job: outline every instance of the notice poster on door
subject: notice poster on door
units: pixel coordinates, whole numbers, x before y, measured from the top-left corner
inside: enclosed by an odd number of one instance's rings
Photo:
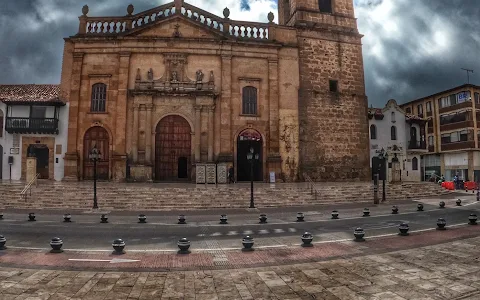
[[[274,183],[276,182],[275,179],[275,171],[274,173],[273,171],[269,173],[270,181],[270,183]]]

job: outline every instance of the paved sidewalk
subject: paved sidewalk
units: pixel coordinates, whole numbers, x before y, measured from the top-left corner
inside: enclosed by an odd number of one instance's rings
[[[451,300],[460,299],[469,300],[480,299],[480,265],[478,251],[480,247],[480,236],[468,239],[429,246],[380,254],[372,254],[347,259],[343,258],[299,264],[236,269],[157,272],[105,272],[23,269],[0,267],[0,299],[23,299],[27,300],[40,299],[50,300],[71,299],[143,299],[204,299],[208,300],[221,299],[283,299],[297,299],[387,300],[420,299],[427,300],[446,299]],[[378,240],[375,247],[386,243]],[[370,241],[361,245],[371,245]]]

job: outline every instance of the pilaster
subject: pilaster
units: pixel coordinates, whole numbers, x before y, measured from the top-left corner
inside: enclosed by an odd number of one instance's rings
[[[200,145],[201,141],[201,106],[197,105],[198,106],[195,106],[195,152],[195,161],[200,163],[201,159]]]
[[[231,55],[222,55],[221,60],[221,93],[220,114],[221,124],[219,124],[220,128],[220,136],[219,138],[221,142],[220,149],[220,153],[233,153],[232,143],[231,128],[232,116],[231,101],[231,91],[232,81],[231,77],[232,71],[232,59]]]
[[[215,106],[211,106],[207,108],[208,110],[208,158],[208,162],[213,162],[213,156],[214,158],[213,151],[214,129],[214,114]]]
[[[79,141],[82,137],[79,137],[79,109],[80,93],[82,69],[84,54],[83,52],[73,52],[73,60],[71,74],[70,96],[69,103],[70,104],[69,111],[68,141],[67,146],[67,153],[65,154],[64,175],[67,179],[78,179],[80,162],[77,155],[82,152],[83,149],[78,149]]]
[[[119,55],[119,62],[118,85],[118,94],[116,104],[115,121],[115,125],[114,132],[115,130],[114,149],[115,152],[125,154],[126,152],[127,118],[128,84],[129,78],[130,52],[121,52]]]
[[[133,121],[132,142],[132,150],[133,162],[135,165],[138,161],[138,144],[139,124],[138,120],[139,110],[139,105],[134,103],[133,108]]]
[[[151,104],[147,104],[146,107],[146,121],[145,134],[146,138],[145,161],[147,165],[151,165],[152,163],[152,156],[151,158],[152,150],[152,111],[155,105]]]

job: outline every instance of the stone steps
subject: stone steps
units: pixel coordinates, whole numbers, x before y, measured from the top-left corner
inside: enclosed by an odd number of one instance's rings
[[[106,183],[99,183],[97,193],[100,207],[109,207],[120,210],[174,210],[220,208],[244,208],[249,204],[250,190],[249,185],[201,186],[186,184],[174,187],[164,184],[159,185],[153,184],[138,185],[132,184]],[[319,183],[316,187],[318,194],[313,196],[305,183],[296,184],[258,184],[255,188],[255,202],[258,207],[274,207],[357,202],[362,201],[373,202],[373,188],[371,184],[329,184]],[[26,202],[19,194],[24,185],[14,184],[0,184],[0,194],[4,200],[3,205],[8,208],[54,208],[89,209],[92,204],[92,184],[83,182],[79,183],[51,183],[47,182],[36,187]],[[386,194],[388,200],[418,199],[428,197],[432,197],[451,193],[432,183],[419,183],[417,184],[387,185]],[[378,195],[381,197],[381,187]]]

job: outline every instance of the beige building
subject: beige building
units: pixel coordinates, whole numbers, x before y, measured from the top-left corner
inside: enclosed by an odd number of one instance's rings
[[[468,181],[480,181],[480,151],[479,147],[480,105],[480,87],[472,84],[466,84],[400,105],[407,114],[413,114],[418,116],[431,117],[427,124],[427,135],[428,153],[423,154],[421,163],[423,178],[429,179],[431,174],[444,175],[447,180],[452,180],[456,173],[461,179]]]
[[[65,177],[71,179],[90,179],[93,174],[93,164],[87,157],[94,145],[103,153],[98,166],[99,178],[119,180],[130,179],[139,181],[194,180],[197,173],[196,167],[206,163],[224,163],[234,167],[237,180],[249,180],[250,168],[246,157],[251,148],[260,156],[254,167],[255,180],[267,180],[272,171],[278,181],[302,180],[304,172],[315,180],[369,180],[367,101],[365,94],[361,42],[354,15],[353,0],[287,0],[279,2],[279,24],[273,24],[274,14],[269,12],[266,24],[231,20],[228,8],[224,9],[222,18],[179,0],[146,11],[135,13],[132,5],[128,6],[126,17],[90,17],[88,7],[84,6],[77,34],[65,39],[61,86],[61,95],[70,103],[68,146],[65,162]]]

